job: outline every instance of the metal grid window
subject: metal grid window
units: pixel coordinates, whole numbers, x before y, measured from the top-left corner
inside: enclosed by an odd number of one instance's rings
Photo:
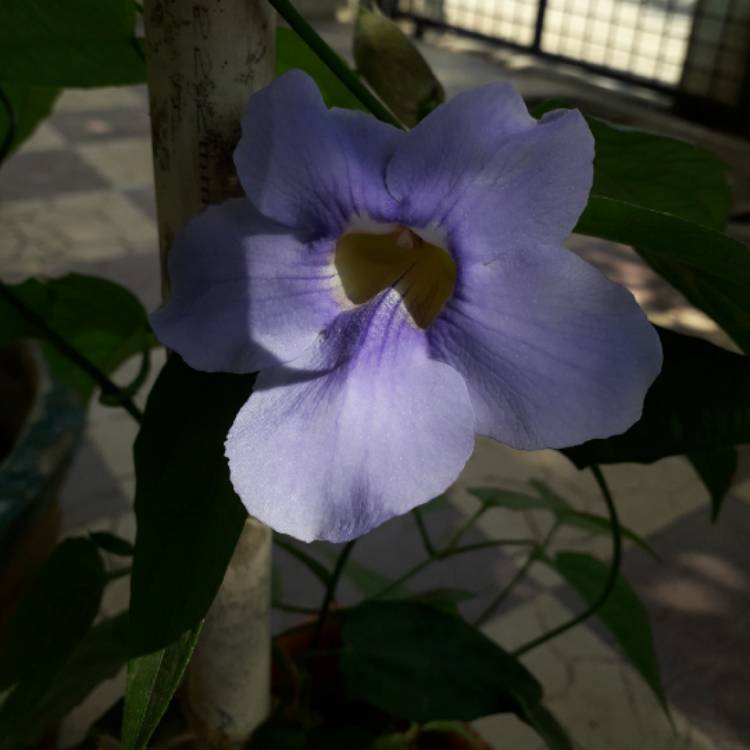
[[[750,82],[750,0],[391,0],[390,9],[394,15],[414,19],[419,29],[431,27],[450,30],[536,53],[549,58],[570,62],[612,77],[633,81],[689,99],[708,101],[747,113]]]

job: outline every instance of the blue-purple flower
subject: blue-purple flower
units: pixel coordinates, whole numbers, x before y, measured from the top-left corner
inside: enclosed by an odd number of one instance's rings
[[[475,432],[520,449],[558,448],[623,432],[639,418],[645,393],[662,365],[658,338],[630,294],[562,246],[584,208],[592,182],[593,139],[579,112],[558,110],[534,120],[513,88],[501,83],[456,95],[407,134],[359,112],[326,108],[311,78],[292,70],[250,99],[234,159],[246,197],[207,209],[179,234],[169,260],[172,297],[151,319],[160,340],[200,371],[259,372],[254,393],[238,414],[225,442],[232,483],[250,514],[279,531],[304,539],[349,540],[439,494],[455,480],[473,451]]]

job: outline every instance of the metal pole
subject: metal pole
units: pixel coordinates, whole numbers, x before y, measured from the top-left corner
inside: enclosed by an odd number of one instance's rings
[[[265,0],[144,0],[144,18],[163,292],[169,294],[165,260],[178,230],[205,207],[241,193],[231,156],[240,134],[240,118],[250,95],[273,79],[275,63],[275,15]],[[238,748],[268,713],[270,701],[270,573],[271,531],[251,518],[246,524],[220,590],[210,610],[187,677],[185,694],[187,711],[200,739],[211,747]]]

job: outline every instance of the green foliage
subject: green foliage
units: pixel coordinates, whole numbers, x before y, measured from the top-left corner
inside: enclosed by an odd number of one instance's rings
[[[649,463],[668,456],[710,451],[750,442],[750,359],[727,351],[702,340],[657,328],[664,350],[664,367],[646,397],[642,418],[624,434],[605,439],[595,440],[562,451],[580,469],[595,463],[643,462]]]
[[[347,612],[344,619],[341,667],[348,694],[352,698],[362,700],[395,716],[421,722],[436,720],[470,720],[501,712],[515,712],[535,726],[535,712],[541,701],[542,691],[537,681],[516,659],[459,618],[426,606],[409,602],[383,602],[366,604]],[[552,749],[565,746],[549,744]]]
[[[83,641],[97,615],[106,580],[103,564],[94,544],[86,538],[68,539],[58,546],[38,575],[28,593],[12,617],[0,648],[0,693],[3,697],[0,713],[0,747],[4,750],[16,749],[45,730],[50,703],[55,703],[53,686],[64,674],[76,650]]]
[[[638,205],[592,193],[588,204],[575,229],[576,232],[603,238],[632,246],[657,272],[715,320],[745,351],[750,351],[750,311],[747,306],[750,295],[750,252],[746,246],[717,231],[675,216]]]
[[[601,534],[609,536],[612,534],[612,526],[609,518],[577,510],[543,483],[536,480],[534,484],[539,493],[537,496],[494,488],[471,488],[467,490],[487,507],[495,507],[513,511],[541,510],[551,512],[559,524],[575,527],[594,534]],[[620,529],[623,536],[637,545],[654,557],[658,557],[648,543],[632,530],[621,526]]]
[[[138,654],[150,653],[166,647],[201,622],[221,582],[246,518],[245,510],[231,487],[223,444],[234,417],[250,395],[254,378],[246,376],[211,374],[194,371],[173,355],[161,372],[148,400],[143,423],[135,443],[136,494],[135,507],[138,529],[136,540],[131,587],[131,633],[134,652]]]
[[[13,152],[19,145],[31,135],[41,121],[49,115],[60,92],[58,88],[36,87],[2,83],[0,87],[0,97],[4,94],[7,99],[6,103],[0,100],[0,144],[4,143],[5,139],[13,125],[8,108],[12,111],[15,126],[12,140],[8,144],[9,149],[8,154]]]
[[[20,301],[105,374],[111,373],[132,355],[145,351],[156,343],[149,325],[146,311],[136,297],[124,287],[106,280],[78,274],[69,274],[64,277],[42,281],[31,279],[9,288]],[[60,380],[78,393],[83,400],[88,400],[94,389],[92,378],[50,344],[45,343],[43,347],[52,371]],[[7,302],[0,298],[0,345],[20,338],[33,337],[44,339],[44,332],[27,320]]]
[[[135,6],[132,0],[4,0],[0,6],[0,82],[27,86],[50,87],[82,87],[140,83],[145,79],[145,65],[135,42]]]
[[[395,23],[381,13],[377,8],[370,10],[360,5],[356,20],[353,42],[353,52],[357,70],[399,119],[408,127],[414,126],[445,99],[445,94],[442,86],[417,48]]]
[[[132,659],[128,663],[128,672],[122,731],[121,750],[144,750],[168,707],[181,682],[200,633],[202,621],[193,628],[184,632],[166,648]]]
[[[94,544],[100,549],[112,555],[123,557],[132,557],[134,548],[130,542],[120,537],[109,532],[90,532],[89,537]]]
[[[709,491],[711,499],[711,517],[713,523],[717,521],[725,497],[730,488],[738,463],[737,449],[729,447],[701,453],[692,453],[686,456]]]
[[[725,164],[711,153],[685,142],[636,130],[618,127],[594,118],[586,118],[596,141],[593,185],[589,204],[575,231],[631,245],[654,270],[718,323],[744,351],[750,352],[750,249],[723,235],[730,203]],[[534,109],[535,116],[565,104],[547,102]]]
[[[608,598],[596,614],[621,647],[625,655],[654,693],[665,712],[670,714],[661,683],[658,664],[654,649],[651,628],[647,610],[625,579],[619,574],[613,589]],[[541,558],[563,576],[590,606],[596,601],[604,588],[609,575],[609,569],[606,564],[588,554],[575,552],[560,552],[553,558]]]
[[[279,76],[291,69],[301,69],[314,79],[327,106],[362,110],[363,106],[351,92],[320,58],[315,54],[293,29],[278,27],[276,31],[276,75]]]

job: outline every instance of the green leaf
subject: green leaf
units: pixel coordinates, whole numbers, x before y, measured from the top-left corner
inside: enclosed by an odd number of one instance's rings
[[[647,394],[641,419],[625,433],[607,439],[595,440],[561,451],[580,469],[595,463],[641,462],[649,463],[668,456],[710,451],[750,442],[750,358],[729,352],[699,339],[657,328],[664,351],[664,367]]]
[[[684,141],[610,124],[595,118],[586,118],[596,141],[595,176],[592,191],[595,195],[612,198],[674,215],[700,225],[724,231],[730,207],[731,197],[726,175],[728,166],[713,154]]]
[[[552,713],[541,704],[537,704],[529,707],[522,719],[532,727],[545,742],[549,750],[573,750],[573,746],[565,730],[559,723]]]
[[[744,351],[750,351],[750,249],[722,235],[730,206],[730,196],[724,163],[711,153],[682,141],[615,126],[593,118],[586,118],[596,141],[593,185],[589,204],[575,231],[631,245],[655,271],[685,295],[688,300],[715,320]],[[554,108],[555,103],[544,103],[534,114]]]
[[[619,575],[610,596],[598,611],[597,615],[621,647],[625,655],[654,693],[665,712],[670,714],[661,683],[658,664],[654,649],[651,628],[647,610],[625,579]],[[608,565],[585,553],[571,552],[560,552],[553,559],[541,558],[565,578],[589,605],[596,601],[604,588],[609,575]]]
[[[134,551],[134,547],[129,541],[109,532],[90,532],[89,537],[94,544],[100,549],[110,554],[121,557],[131,557]]]
[[[592,194],[612,198],[670,214],[700,225],[724,231],[731,203],[731,195],[727,180],[727,165],[712,153],[685,141],[610,123],[595,117],[586,116],[586,121],[596,141]],[[569,108],[568,104],[558,101],[546,101],[532,109],[533,116],[538,117],[554,109]]]
[[[469,488],[468,492],[478,499],[487,507],[502,508],[513,511],[544,510],[549,511],[555,514],[572,510],[567,502],[551,495],[547,496],[535,496],[513,491],[487,487]]]
[[[135,507],[137,530],[131,587],[131,626],[133,648],[137,654],[150,653],[165,647],[201,622],[219,587],[246,519],[246,512],[231,487],[223,442],[237,413],[249,397],[254,380],[252,376],[213,374],[194,371],[176,356],[171,356],[161,372],[148,399],[143,422],[134,447],[136,478]]]
[[[0,88],[7,98],[9,105],[12,109],[15,120],[15,131],[13,139],[10,143],[10,153],[20,146],[34,131],[39,123],[49,115],[60,92],[58,88],[33,87],[8,84],[3,83]],[[6,108],[0,103],[0,143],[3,143],[11,125],[11,120]]]
[[[170,703],[181,682],[195,647],[203,622],[184,632],[166,648],[131,659],[128,663],[128,671],[121,746],[123,750],[142,750],[147,747],[149,741]]]
[[[441,719],[470,720],[505,711],[523,711],[541,701],[541,688],[532,675],[513,657],[483,635],[456,617],[426,606],[409,602],[375,602],[347,611],[344,619],[341,667],[348,694],[399,717],[421,722]]]
[[[95,545],[85,538],[68,539],[59,545],[40,571],[29,592],[21,602],[9,623],[0,648],[0,693],[5,693],[0,710],[0,739],[28,732],[31,719],[37,715],[51,687],[66,663],[87,634],[98,612],[106,578],[104,567]]]
[[[78,274],[70,274],[60,278],[43,281],[32,279],[9,288],[19,300],[44,320],[51,329],[84,355],[105,373],[110,373],[134,354],[141,352],[156,343],[150,328],[146,311],[136,297],[124,287],[106,280]],[[51,369],[60,380],[73,389],[86,401],[91,395],[95,386],[90,377],[49,344],[44,343],[43,347]],[[0,298],[0,344],[27,337],[43,338],[43,333],[6,302]]]
[[[46,730],[55,726],[76,707],[83,702],[96,687],[105,681],[114,678],[127,660],[127,613],[101,622],[93,627],[72,653],[33,710],[12,716],[13,729],[0,740],[0,748],[7,750],[25,747],[39,740]]]
[[[145,64],[135,45],[135,4],[130,0],[3,0],[0,10],[0,81],[25,85],[51,87],[85,87],[140,83],[145,80]]]
[[[363,106],[359,101],[331,70],[320,59],[300,37],[291,29],[278,26],[276,34],[276,77],[292,69],[301,69],[313,78],[317,85],[325,102],[328,107],[338,107],[357,110],[362,110]]]
[[[469,488],[468,492],[476,497],[486,506],[502,508],[513,511],[541,510],[551,512],[560,524],[577,527],[592,533],[612,535],[612,527],[610,521],[607,517],[576,510],[565,500],[554,492],[544,483],[532,480],[532,484],[540,494],[535,496],[508,490],[489,488]],[[658,556],[648,543],[633,531],[621,526],[622,535],[658,559]]]
[[[738,454],[735,448],[729,447],[707,452],[690,454],[686,456],[711,495],[711,517],[713,523],[717,520],[725,497],[731,487],[738,463]]]
[[[409,602],[414,603],[422,604],[447,613],[454,616],[459,616],[458,606],[462,603],[476,597],[475,593],[464,589],[452,588],[438,588],[411,594],[405,597]],[[402,598],[391,594],[388,599]]]
[[[407,126],[413,127],[431,111],[445,100],[444,89],[417,48],[398,26],[378,10],[370,10],[360,5],[356,19],[353,42],[353,52],[357,70],[399,119]]]
[[[743,244],[713,229],[705,227],[667,213],[657,211],[624,201],[601,196],[592,193],[589,202],[574,231],[630,245],[671,284],[684,293],[688,300],[705,311],[730,335],[744,351],[750,350],[750,250]]]

